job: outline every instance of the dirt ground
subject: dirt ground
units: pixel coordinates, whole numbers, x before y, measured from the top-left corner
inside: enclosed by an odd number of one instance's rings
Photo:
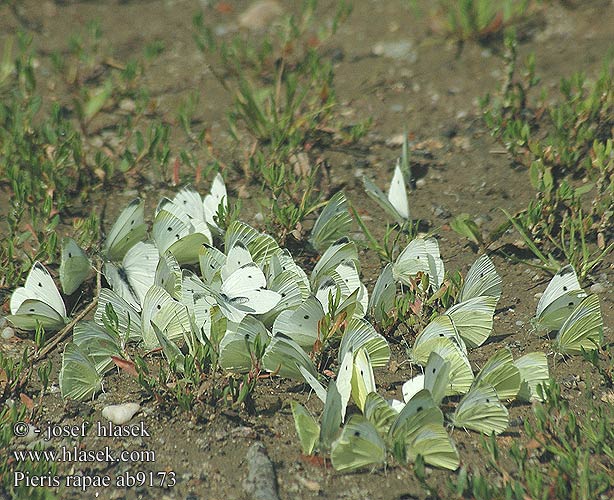
[[[462,49],[433,32],[429,18],[400,1],[356,0],[351,17],[327,44],[335,59],[335,84],[343,115],[352,123],[372,117],[370,132],[355,147],[322,151],[331,168],[334,187],[342,187],[377,234],[382,212],[364,196],[361,177],[367,174],[384,188],[401,150],[396,138],[406,129],[412,139],[412,162],[419,181],[409,200],[413,218],[428,221],[437,234],[446,269],[466,271],[477,255],[448,225],[452,217],[464,212],[480,217],[486,229],[493,229],[504,221],[503,209],[513,213],[525,207],[533,195],[525,169],[516,166],[491,137],[480,117],[477,100],[488,92],[494,92],[502,79],[501,43],[466,43]],[[424,493],[410,469],[395,467],[345,475],[302,459],[289,404],[292,398],[314,409],[320,404],[301,386],[281,379],[264,380],[256,389],[254,414],[216,407],[197,418],[180,411],[161,410],[153,400],[145,399],[137,383],[123,372],[105,378],[106,393],[87,403],[65,403],[57,390],[44,397],[40,426],[103,421],[99,411],[108,404],[136,401],[144,408],[133,421],[143,423],[150,436],[108,439],[89,434],[80,440],[87,449],[116,448],[155,451],[155,462],[69,464],[60,471],[114,476],[141,471],[173,471],[177,482],[172,488],[90,488],[84,493],[77,488],[61,490],[60,498],[132,498],[212,499],[245,498],[246,451],[257,439],[263,442],[275,466],[281,498],[358,499],[424,499]],[[215,9],[216,2],[189,0],[22,1],[21,15],[35,27],[34,44],[44,54],[66,48],[68,34],[80,30],[88,20],[99,19],[105,42],[112,46],[118,59],[128,58],[154,39],[164,41],[165,50],[148,69],[145,82],[172,123],[174,110],[183,97],[196,90],[202,95],[198,118],[211,127],[212,138],[228,164],[245,154],[228,146],[224,120],[230,103],[228,95],[212,75],[192,39],[192,15],[202,8],[209,24],[232,30],[249,1],[229,2],[231,9]],[[560,78],[580,69],[595,77],[614,41],[614,4],[608,0],[570,3],[547,2],[538,18],[524,27],[519,48],[521,61],[530,51],[536,54],[538,76],[554,91]],[[497,310],[493,335],[489,343],[471,354],[478,366],[500,347],[509,346],[515,356],[537,349],[549,352],[549,342],[535,336],[529,323],[536,306],[535,294],[543,290],[549,278],[530,267],[493,256],[494,262],[503,279],[503,294]],[[401,331],[392,341],[394,368],[377,371],[376,378],[386,397],[401,397],[401,385],[410,375],[402,340],[411,340],[411,332]],[[555,364],[550,356],[552,374],[563,383],[564,396],[574,405],[583,385],[595,382],[590,365],[577,359]],[[591,279],[606,285],[608,291],[600,296],[606,336],[612,342],[614,262],[611,256]],[[479,437],[456,430],[453,434],[463,465],[480,466],[485,460]],[[523,439],[521,424],[531,410],[529,405],[513,405],[510,410],[511,428],[499,439],[503,454],[514,439]],[[377,258],[366,251],[361,256],[363,279],[371,289],[380,270]],[[0,8],[0,43],[21,25],[4,4]],[[172,186],[138,188],[151,207]],[[381,53],[387,43],[408,42],[401,57],[393,58]],[[24,341],[18,338],[0,343],[4,351],[20,352]],[[231,197],[242,180],[237,173],[227,173]],[[61,348],[51,356],[54,366],[51,378],[57,381]],[[442,483],[452,475],[436,469],[428,473]],[[243,219],[257,226],[253,210],[244,210]],[[321,7],[323,20],[333,12],[325,2]],[[118,210],[134,193],[118,196]],[[40,82],[48,70],[42,60]],[[281,3],[291,12],[295,2]]]

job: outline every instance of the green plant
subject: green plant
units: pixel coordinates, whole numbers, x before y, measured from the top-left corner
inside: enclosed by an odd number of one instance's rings
[[[344,2],[339,2],[331,24],[325,28],[316,23],[317,0],[304,1],[299,15],[286,17],[273,34],[262,39],[247,35],[238,35],[227,41],[217,39],[205,23],[202,13],[194,17],[195,39],[199,49],[218,64],[210,64],[210,69],[234,100],[228,116],[229,131],[236,144],[244,143],[246,139],[253,144],[248,159],[243,163],[242,174],[246,180],[262,184],[276,231],[284,242],[288,233],[299,230],[302,221],[320,206],[322,189],[320,178],[316,174],[318,162],[312,161],[310,153],[333,128],[337,101],[334,91],[332,63],[322,54],[321,44],[336,32],[339,23],[348,16],[350,9]],[[187,125],[189,110],[196,105],[193,101],[187,103],[179,121],[193,138],[194,134]],[[355,140],[364,135],[367,125],[364,123],[350,129],[349,138]]]
[[[534,407],[533,417],[525,421],[524,429],[528,439],[524,444],[514,441],[505,454],[494,437],[482,439],[482,444],[488,455],[489,473],[473,471],[470,467],[462,467],[454,480],[448,480],[445,490],[429,481],[416,464],[415,471],[424,489],[429,491],[433,498],[458,498],[479,500],[502,499],[524,500],[528,498],[543,500],[562,498],[587,500],[593,498],[608,498],[614,490],[612,478],[614,435],[613,427],[614,417],[607,407],[599,405],[588,396],[587,418],[581,418],[570,409],[567,401],[561,397],[560,387],[552,380],[545,391],[546,401]],[[516,471],[512,476],[509,472],[510,468]]]
[[[441,30],[447,35],[459,41],[472,40],[485,41],[496,36],[500,36],[505,28],[520,22],[531,14],[536,4],[530,0],[515,1],[511,0],[462,0],[458,1],[448,0],[438,0],[431,17],[441,26]]]
[[[530,56],[519,78],[517,67],[516,40],[510,35],[505,41],[506,77],[499,95],[486,97],[482,103],[485,122],[494,136],[500,139],[516,162],[527,167],[530,181],[536,192],[536,198],[523,210],[512,216],[506,213],[509,221],[519,233],[527,246],[549,271],[556,271],[563,260],[571,262],[582,279],[602,262],[614,247],[608,240],[612,237],[610,220],[614,211],[612,175],[614,164],[612,160],[612,116],[614,109],[614,79],[607,63],[596,82],[590,83],[579,73],[561,81],[560,100],[554,104],[548,104],[543,90],[538,101],[532,97],[538,89],[539,80],[535,75],[535,58]],[[471,231],[464,231],[468,237],[477,240]],[[460,227],[456,230],[461,232],[469,226]]]

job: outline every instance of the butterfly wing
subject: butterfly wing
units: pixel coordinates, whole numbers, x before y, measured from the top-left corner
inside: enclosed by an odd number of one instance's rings
[[[218,303],[223,313],[229,320],[239,322],[246,314],[263,314],[274,308],[281,299],[281,295],[276,292],[266,289],[266,279],[263,273],[255,263],[248,263],[237,270],[224,281],[220,289]]]
[[[226,187],[222,175],[218,172],[214,178],[209,194],[206,195],[203,201],[205,216],[207,223],[212,227],[219,230],[218,225],[215,220],[215,218],[221,203],[224,208],[228,209],[228,200]]]
[[[367,321],[363,318],[352,317],[348,322],[339,349],[339,361],[341,362],[347,351],[351,351],[355,353],[364,348],[369,357],[371,366],[376,367],[385,367],[390,359],[390,348],[388,343],[384,337],[376,331],[374,327]]]
[[[103,253],[110,261],[120,261],[131,247],[138,242],[144,240],[147,234],[147,226],[144,222],[144,202],[138,198],[132,201],[122,212],[110,230],[103,246]]]
[[[221,367],[227,370],[237,372],[246,372],[253,368],[252,354],[256,337],[259,336],[262,342],[268,340],[270,336],[264,325],[254,317],[247,316],[238,324],[229,322],[227,331],[219,345],[219,362]]]
[[[387,264],[378,278],[369,301],[369,308],[375,318],[376,321],[381,322],[384,316],[390,312],[394,306],[396,294],[396,287],[393,275],[392,264]]]
[[[167,252],[160,258],[155,271],[154,279],[152,284],[159,286],[164,289],[176,300],[180,300],[182,295],[182,271],[174,255],[170,252]]]
[[[539,301],[536,312],[536,325],[538,329],[545,330],[558,330],[576,307],[586,295],[580,286],[576,273],[571,265],[567,265],[560,270],[551,280]]]
[[[407,456],[410,461],[415,461],[418,455],[422,455],[425,463],[434,466],[456,471],[460,463],[459,456],[452,440],[442,425],[428,423],[418,430],[413,437],[407,448]]]
[[[397,418],[397,413],[386,401],[383,397],[373,391],[367,395],[364,408],[363,409],[364,415],[374,426],[381,435],[386,435],[395,419]]]
[[[363,176],[363,184],[365,191],[370,198],[374,201],[391,217],[401,226],[409,217],[408,204],[407,207],[407,217],[404,217],[394,205],[390,198],[391,191],[394,200],[403,203],[402,199],[403,195],[399,192],[397,192],[398,186],[397,184],[393,189],[393,184],[391,184],[388,196],[387,196],[370,180],[366,177]],[[404,185],[402,188],[405,195],[405,202],[407,202],[407,197]]]
[[[351,384],[351,392],[353,400],[360,409],[363,410],[368,394],[372,392],[376,392],[376,388],[372,364],[366,349],[362,348],[356,352],[354,359],[354,363]]]
[[[340,471],[347,471],[356,470],[367,466],[371,466],[383,464],[386,458],[386,445],[374,426],[364,417],[360,415],[353,415],[344,427],[338,439],[332,444],[331,455],[331,461],[334,468]]]
[[[320,427],[312,415],[303,406],[292,400],[291,405],[296,431],[300,441],[302,450],[305,455],[311,455],[314,451],[319,439],[320,431]]]
[[[222,280],[226,280],[230,275],[244,265],[254,262],[253,261],[251,254],[247,248],[242,242],[238,241],[227,253],[226,260],[220,271]]]
[[[482,383],[486,383],[492,386],[496,391],[500,400],[510,400],[515,398],[520,390],[521,382],[521,378],[520,371],[514,363],[511,351],[507,348],[502,348],[489,358],[476,377],[475,384],[478,385]]]
[[[313,226],[309,240],[312,246],[319,252],[321,252],[328,248],[331,244],[348,233],[351,227],[352,219],[348,211],[348,203],[345,194],[340,190],[330,199]]]
[[[459,334],[469,348],[477,347],[483,344],[489,336],[492,330],[494,314],[497,301],[496,297],[486,296],[479,296],[460,303],[453,306],[445,312],[448,315]]]
[[[36,299],[46,304],[57,312],[61,317],[66,318],[66,309],[62,298],[53,279],[46,268],[40,262],[35,261],[26,279],[24,286],[19,288],[13,293],[10,303],[10,308],[12,315],[16,312],[24,301],[28,299]]]
[[[290,339],[278,335],[272,338],[264,353],[262,360],[262,364],[267,370],[280,376],[297,380],[305,379],[299,367],[303,367],[307,371],[315,378],[317,373],[313,362],[301,347],[297,343]]]
[[[399,255],[393,265],[393,274],[395,279],[408,286],[412,285],[411,281],[420,272],[428,274],[429,268],[428,255],[424,239],[417,238],[409,242],[409,243]]]
[[[280,250],[278,243],[269,235],[262,233],[245,223],[240,221],[233,221],[226,231],[224,241],[224,247],[227,252],[237,244],[237,242],[241,242],[249,251],[254,262],[263,268],[268,264],[272,256],[278,253]]]
[[[418,374],[405,382],[402,387],[402,391],[403,399],[406,404],[414,396],[420,391],[425,389],[425,374]]]
[[[132,340],[140,340],[142,335],[141,332],[141,318],[139,312],[119,295],[110,289],[106,288],[102,288],[99,293],[97,309],[95,310],[94,320],[99,326],[104,327],[109,321],[107,313],[107,307],[112,307],[118,321],[118,332],[122,338]]]
[[[75,344],[71,342],[66,345],[62,357],[62,364],[59,376],[59,383],[62,397],[79,401],[92,398],[102,387],[102,376],[97,372],[96,367],[92,359]]]
[[[342,410],[342,421],[344,421],[348,402],[350,398],[352,386],[352,381],[354,362],[354,357],[352,351],[347,351],[344,356],[342,361],[339,367],[336,379],[336,385],[341,397]]]
[[[599,297],[594,294],[585,298],[573,311],[562,326],[557,335],[554,342],[554,347],[558,353],[568,355],[576,355],[581,354],[583,350],[588,351],[594,350],[599,348],[603,342],[603,322],[600,308]]]
[[[481,296],[491,296],[499,299],[502,293],[502,281],[491,260],[486,254],[482,254],[474,263],[471,267],[467,275],[459,296],[459,302],[463,302]]]
[[[515,360],[514,363],[520,372],[521,380],[521,386],[516,399],[523,401],[542,400],[540,387],[548,386],[550,377],[547,359],[545,353],[541,352],[531,352]]]
[[[319,301],[314,297],[310,297],[304,302],[294,311],[286,310],[279,314],[273,325],[273,335],[282,334],[292,339],[305,349],[311,350],[316,342],[319,338],[319,329],[318,325],[320,321],[324,316],[324,311]]]
[[[205,283],[212,286],[216,281],[221,282],[220,274],[222,266],[226,263],[226,255],[214,247],[204,243],[199,250],[199,264],[202,277]]]
[[[443,414],[433,401],[431,393],[427,390],[423,389],[414,395],[404,406],[398,414],[390,427],[388,434],[388,438],[390,442],[400,441],[405,442],[410,441],[418,430],[428,423],[433,423],[443,426]]]
[[[111,368],[115,366],[111,356],[121,357],[123,355],[120,338],[103,327],[99,325],[94,321],[80,321],[73,327],[73,342],[80,347],[81,350],[88,355],[94,364],[98,373],[103,374]]]
[[[61,262],[59,272],[60,281],[63,292],[67,295],[71,295],[89,276],[91,269],[91,262],[83,250],[79,246],[73,238],[64,238],[62,243],[61,256]]]
[[[452,418],[453,427],[470,429],[488,435],[492,433],[499,434],[505,430],[508,426],[509,418],[508,410],[501,404],[494,388],[486,384],[482,384],[472,388],[460,401]]]
[[[328,277],[329,272],[335,269],[341,262],[351,260],[358,264],[358,253],[355,243],[351,241],[346,237],[342,237],[326,249],[314,267],[311,276],[311,284],[313,289],[317,289]]]
[[[403,220],[408,220],[410,216],[408,200],[405,180],[398,161],[397,161],[389,189],[387,198],[398,214]]]
[[[424,388],[430,391],[435,404],[439,405],[444,397],[451,388],[450,377],[451,363],[443,358],[437,352],[432,352],[429,357],[425,370]]]
[[[469,389],[474,379],[473,371],[465,353],[451,340],[447,338],[432,338],[412,348],[412,359],[418,361],[422,364],[426,364],[432,351],[440,355],[443,359],[450,362],[450,385],[445,395],[465,394]]]
[[[26,279],[24,286],[16,289],[12,294],[9,305],[11,314],[6,318],[17,327],[27,330],[36,330],[37,320],[48,330],[58,330],[64,326],[67,320],[65,306],[61,296],[51,276],[47,270],[40,262],[36,261],[33,265]]]
[[[64,318],[54,309],[44,302],[37,299],[28,299],[23,301],[17,311],[13,314],[6,316],[7,320],[17,327],[23,330],[36,330],[38,322],[48,331],[57,331],[64,327],[66,323],[66,318]]]

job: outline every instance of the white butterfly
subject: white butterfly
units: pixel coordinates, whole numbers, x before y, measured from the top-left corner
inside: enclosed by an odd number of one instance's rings
[[[387,196],[372,182],[363,176],[363,184],[368,195],[375,201],[390,215],[401,225],[409,219],[410,215],[405,180],[398,161],[397,162]]]
[[[581,288],[575,271],[571,265],[567,265],[560,270],[551,280],[538,303],[534,322],[536,327],[541,330],[558,330],[570,315],[574,309],[587,295]]]
[[[392,268],[392,264],[388,263],[378,278],[369,301],[369,308],[376,320],[376,321],[381,322],[384,316],[390,312],[394,306],[396,294],[396,285],[394,279]]]
[[[487,384],[483,384],[473,387],[460,401],[452,418],[453,427],[470,429],[488,435],[492,433],[499,434],[505,430],[508,426],[509,420],[509,414],[507,408],[500,403],[496,390],[491,386]]]
[[[309,240],[313,247],[319,252],[326,250],[330,245],[341,237],[346,236],[351,227],[352,219],[348,211],[347,204],[347,198],[343,192],[339,191],[330,199],[313,226]]]
[[[215,177],[212,184],[210,193],[202,199],[199,193],[190,187],[185,187],[171,200],[166,200],[161,208],[168,211],[185,222],[190,224],[194,227],[196,231],[206,235],[209,242],[212,240],[210,228],[219,231],[219,228],[214,218],[221,203],[227,209],[227,194],[225,185],[222,177],[219,172]]]
[[[435,291],[442,285],[444,277],[444,264],[441,258],[438,244],[436,239],[432,238],[416,238],[410,242],[398,257],[393,265],[393,274],[396,280],[401,282],[406,285],[411,286],[411,281],[420,272],[428,275],[430,279],[430,285]]]
[[[193,264],[199,261],[199,251],[202,244],[211,243],[211,235],[206,225],[195,226],[192,222],[184,220],[174,214],[166,209],[170,203],[167,199],[168,203],[159,205],[154,222],[152,231],[152,235],[161,256],[168,251],[172,252],[179,264]]]
[[[406,404],[420,391],[426,389],[430,392],[435,404],[439,405],[444,397],[451,389],[450,376],[451,363],[443,358],[435,352],[431,352],[423,373],[416,376],[404,383],[402,387],[403,398]]]
[[[226,187],[222,175],[218,172],[214,178],[209,194],[206,195],[203,201],[205,212],[205,219],[209,225],[219,230],[219,228],[214,217],[216,215],[221,203],[227,210],[228,206],[228,200]]]
[[[338,240],[328,247],[316,264],[311,274],[311,280],[312,289],[317,290],[321,283],[327,279],[330,272],[336,268],[342,261],[354,261],[358,270],[359,262],[357,249],[355,243],[350,241],[346,236]]]
[[[358,270],[354,261],[350,260],[344,260],[334,269],[328,271],[326,280],[321,283],[316,293],[316,297],[321,303],[325,311],[328,312],[329,306],[329,294],[334,298],[338,293],[341,300],[340,310],[345,309],[344,302],[355,293],[354,301],[359,307],[354,312],[355,315],[362,317],[366,313],[368,306],[368,293],[365,287],[360,280]]]
[[[311,350],[318,339],[321,339],[319,333],[319,321],[324,317],[325,313],[320,302],[314,297],[310,297],[293,310],[287,310],[283,311],[278,315],[273,324],[273,335],[282,334],[290,338],[306,349]]]
[[[70,238],[64,238],[62,242],[61,263],[59,271],[60,282],[64,293],[69,296],[76,291],[79,287],[87,278],[91,271],[91,263],[88,257],[74,239]]]
[[[593,294],[585,298],[577,305],[561,327],[554,341],[554,346],[557,353],[571,355],[578,355],[585,351],[591,351],[599,348],[603,341],[603,320],[601,314],[599,297]]]
[[[245,316],[239,324],[230,322],[229,321],[227,330],[219,345],[219,362],[221,367],[227,370],[238,372],[248,372],[253,366],[252,352],[254,347],[254,343],[257,336],[264,342],[270,340],[270,334],[266,329],[262,322],[251,316]]]
[[[227,229],[224,238],[224,247],[227,253],[238,243],[243,244],[249,251],[254,262],[264,269],[268,264],[272,256],[280,251],[278,243],[269,235],[261,232],[257,230],[245,223],[237,220],[231,223]]]
[[[36,330],[37,322],[41,323],[44,328],[50,331],[60,330],[67,322],[66,308],[62,298],[51,276],[47,270],[40,262],[36,261],[28,274],[24,287],[17,288],[11,296],[10,307],[11,315],[6,317],[13,325],[25,330]]]
[[[123,210],[111,229],[107,237],[103,246],[103,253],[106,259],[113,261],[118,261],[122,259],[128,250],[138,242],[144,240],[147,234],[147,226],[144,222],[144,202],[137,197]]]
[[[102,384],[103,376],[98,372],[95,364],[91,357],[81,347],[73,342],[66,344],[62,358],[62,364],[59,375],[59,381],[62,397],[77,400],[81,400],[93,398],[96,393],[102,389]]]
[[[274,308],[281,299],[281,294],[266,289],[266,279],[262,271],[254,262],[242,266],[235,271],[222,282],[219,292],[211,289],[211,294],[216,300],[222,312],[230,321],[239,322],[248,314],[263,314]]]
[[[146,293],[154,283],[156,271],[159,259],[158,249],[151,243],[139,242],[128,250],[123,259],[121,264],[115,264],[110,262],[104,263],[103,274],[115,292],[133,307],[140,311]]]
[[[480,296],[492,296],[499,299],[502,293],[502,281],[488,255],[484,254],[477,259],[469,270],[457,301],[462,302]]]

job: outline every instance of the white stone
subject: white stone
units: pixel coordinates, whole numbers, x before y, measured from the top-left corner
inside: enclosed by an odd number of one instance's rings
[[[255,2],[246,9],[238,18],[238,23],[240,27],[252,30],[259,30],[267,27],[278,17],[283,13],[283,8],[277,1],[271,0],[262,0]]]
[[[137,403],[125,403],[123,404],[106,406],[102,411],[102,416],[116,425],[122,425],[130,421],[135,414],[140,410],[140,405]]]
[[[13,328],[6,326],[2,331],[1,335],[4,340],[7,340],[13,337],[15,333]]]

